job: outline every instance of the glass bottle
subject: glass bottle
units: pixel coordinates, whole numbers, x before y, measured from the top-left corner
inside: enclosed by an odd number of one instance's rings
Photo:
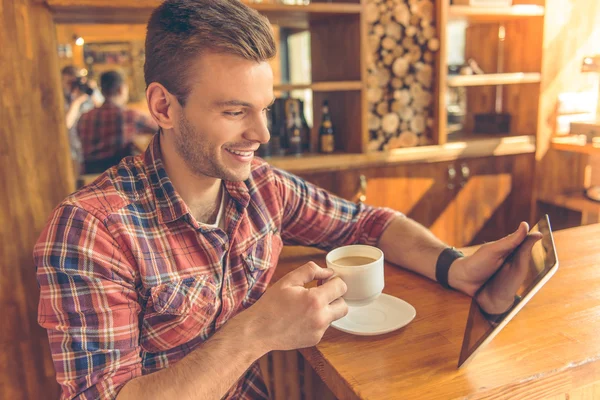
[[[335,148],[335,143],[334,130],[332,125],[331,118],[329,111],[328,101],[324,100],[322,108],[322,118],[319,131],[319,151],[322,153],[329,154],[333,152]]]

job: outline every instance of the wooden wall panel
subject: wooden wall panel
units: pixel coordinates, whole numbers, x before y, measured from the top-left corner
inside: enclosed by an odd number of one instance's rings
[[[582,60],[584,56],[600,52],[600,3],[596,0],[545,0],[546,10],[544,21],[544,49],[542,61],[542,80],[540,90],[536,158],[538,162],[536,169],[535,189],[536,197],[543,197],[583,187],[583,170],[587,160],[586,156],[550,150],[550,141],[556,131],[556,120],[559,94],[566,92],[596,91],[597,79],[590,79],[590,74],[584,74],[580,72]],[[534,203],[533,212],[537,211]]]
[[[542,62],[543,28],[543,17],[514,21],[505,23],[506,38],[504,45],[504,72],[540,72]],[[533,135],[537,131],[538,115],[538,105],[540,89],[540,83],[532,83],[534,84],[508,85],[503,88],[503,111],[511,114],[511,133],[515,135],[529,134]]]
[[[83,37],[86,43],[109,42],[144,41],[146,34],[146,24],[56,24],[57,37],[58,43],[70,43],[75,46],[74,35]]]
[[[32,258],[32,248],[51,211],[74,187],[63,111],[54,26],[50,13],[43,5],[35,5],[29,0],[0,0],[0,39],[1,57],[0,79],[2,90],[0,94],[0,216],[0,307],[3,317],[3,327],[0,331],[0,399],[57,399],[58,390],[50,357],[46,333],[36,323],[38,290]]]
[[[497,73],[498,47],[498,24],[472,24],[466,29],[465,54],[465,60],[474,59],[485,73]],[[465,121],[465,132],[474,132],[474,114],[487,113],[494,112],[495,101],[496,97],[496,86],[479,86],[467,88],[467,113]]]

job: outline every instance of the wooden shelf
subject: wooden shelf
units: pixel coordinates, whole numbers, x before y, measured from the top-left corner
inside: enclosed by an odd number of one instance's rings
[[[535,138],[535,133],[515,132],[500,134],[495,134],[475,132],[468,132],[462,130],[458,131],[455,131],[451,133],[448,133],[447,140],[448,143],[461,142],[467,142],[485,140],[497,140],[501,139],[503,140],[507,140],[513,137],[528,137]]]
[[[271,23],[284,27],[299,29],[308,29],[311,21],[316,21],[322,19],[330,19],[335,17],[352,15],[359,16],[362,8],[361,4],[355,3],[313,3],[306,5],[263,4],[259,4],[249,3],[248,6],[255,9],[268,18]]]
[[[461,142],[448,143],[444,145],[436,145],[397,149],[385,152],[377,152],[362,154],[337,153],[332,155],[312,154],[305,154],[298,157],[293,156],[273,157],[266,159],[269,164],[293,173],[304,173],[345,170],[355,168],[390,165],[405,163],[412,163],[449,161],[458,159],[535,153],[535,137],[527,135],[523,136],[477,139],[472,139]]]
[[[582,192],[577,193],[559,194],[552,196],[547,196],[539,197],[538,200],[539,201],[552,205],[569,209],[573,211],[599,213],[600,211],[600,202],[596,202],[588,199]]]
[[[398,149],[385,152],[379,152],[360,154],[337,153],[328,155],[310,153],[297,156],[270,157],[265,159],[272,166],[294,173],[314,173],[346,170],[357,168],[395,165],[405,163],[426,163],[493,156],[502,156],[535,153],[535,138],[530,136],[519,136],[519,137],[484,139],[450,143],[443,145],[437,145]],[[83,184],[89,184],[101,174],[88,174],[81,177]]]
[[[47,0],[46,2],[53,11],[56,21],[68,23],[138,23],[145,24],[153,9],[162,3],[162,0],[120,0],[118,5],[106,0]],[[310,21],[339,16],[360,15],[362,8],[361,3],[313,3],[306,5],[287,5],[283,4],[251,3],[244,1],[248,6],[268,17],[271,23],[286,27],[298,29],[307,29]]]
[[[573,152],[582,154],[595,155],[600,155],[600,146],[589,143],[585,140],[585,135],[583,140],[581,140],[576,137],[572,137],[558,138],[553,139],[551,144],[552,148],[562,151]]]
[[[307,5],[293,5],[279,4],[257,3],[249,3],[244,1],[248,6],[264,14],[284,12],[286,13],[299,11],[311,14],[359,14],[362,7],[360,3],[311,3]]]
[[[451,5],[449,8],[448,17],[450,20],[465,19],[474,22],[495,22],[520,18],[537,17],[544,16],[545,12],[545,8],[543,6],[533,5],[515,5],[508,7],[483,7],[456,5]]]
[[[495,73],[497,74],[465,75],[448,76],[447,83],[449,87],[487,86],[494,85],[525,84],[526,83],[539,83],[541,80],[541,73]]]
[[[348,91],[363,90],[363,83],[360,81],[341,81],[337,82],[317,82],[305,84],[284,84],[274,85],[274,91],[287,91],[309,89],[320,92],[344,91]]]

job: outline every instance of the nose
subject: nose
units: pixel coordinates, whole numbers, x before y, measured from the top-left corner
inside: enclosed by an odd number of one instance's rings
[[[246,132],[246,139],[258,142],[262,144],[267,143],[270,138],[270,134],[268,129],[266,116],[264,113],[260,113],[255,119],[254,117],[253,125]]]

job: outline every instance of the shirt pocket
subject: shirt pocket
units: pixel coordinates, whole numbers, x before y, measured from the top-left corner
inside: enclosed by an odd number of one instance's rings
[[[158,352],[170,350],[188,342],[200,335],[204,335],[208,337],[217,308],[216,288],[212,276],[206,276],[192,277],[171,281],[151,288],[142,325],[141,337],[140,341],[141,347],[150,352]]]
[[[281,252],[283,245],[282,241],[276,231],[272,231],[260,238],[252,245],[246,251],[243,257],[248,286],[248,292],[242,303],[245,309],[255,303],[262,295],[266,289],[269,282],[277,265],[279,256]]]

